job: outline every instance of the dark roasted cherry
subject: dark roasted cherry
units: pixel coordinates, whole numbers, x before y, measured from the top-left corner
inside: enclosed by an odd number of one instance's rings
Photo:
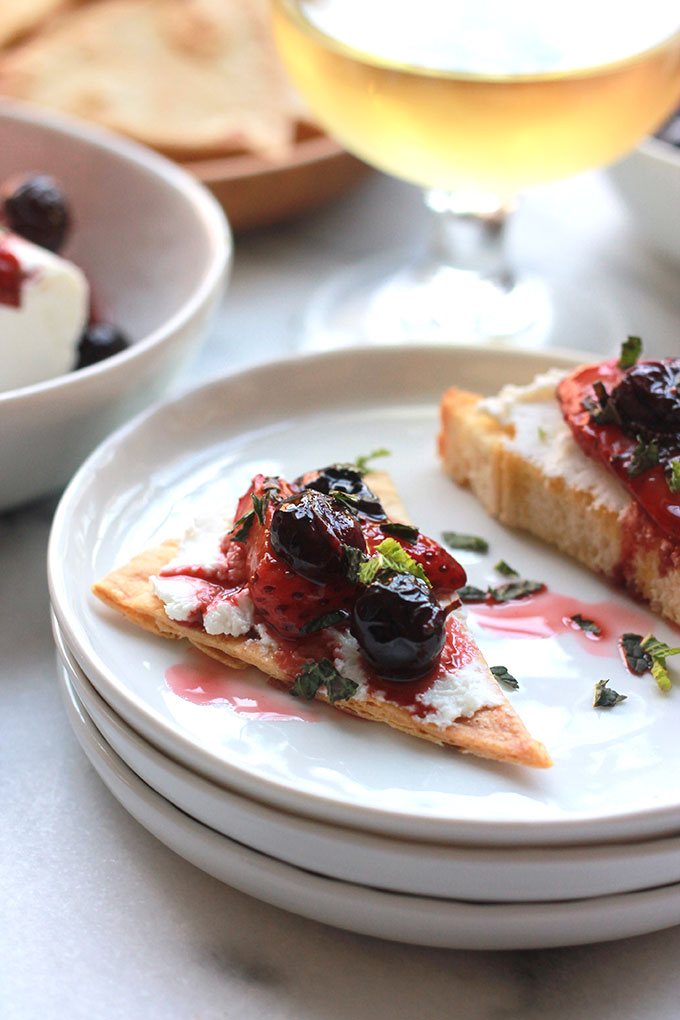
[[[680,359],[670,359],[662,361],[641,362],[630,368],[619,383],[613,388],[611,396],[628,430],[629,425],[634,432],[636,426],[663,434],[677,434],[680,429]]]
[[[377,496],[364,481],[362,474],[350,465],[334,464],[321,470],[308,473],[296,480],[298,485],[327,494],[334,490],[356,497],[356,509],[366,516],[376,520],[384,520],[387,516]]]
[[[130,342],[122,331],[109,323],[101,322],[89,325],[81,336],[78,347],[77,368],[88,367],[124,350],[129,346]]]
[[[433,666],[444,644],[446,612],[436,601],[424,582],[410,575],[398,574],[369,585],[357,599],[353,607],[350,628],[370,666],[381,676],[388,680],[407,681],[419,678]]]
[[[59,251],[65,242],[70,226],[71,219],[67,201],[59,184],[52,178],[46,175],[30,175],[18,180],[8,182],[4,196],[4,214],[9,228],[26,239],[54,252]]]
[[[295,572],[305,578],[320,583],[326,583],[342,577],[344,573],[342,545],[349,545],[364,551],[366,547],[364,536],[357,518],[326,495],[313,490],[305,490],[280,504],[273,513],[270,530],[271,545],[276,555],[290,565]]]

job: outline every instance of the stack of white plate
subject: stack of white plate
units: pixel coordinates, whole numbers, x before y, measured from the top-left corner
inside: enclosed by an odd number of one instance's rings
[[[677,692],[663,696],[649,676],[629,675],[607,630],[649,632],[672,643],[672,634],[660,621],[540,545],[482,518],[474,500],[442,477],[436,459],[437,402],[447,383],[489,392],[506,381],[522,382],[553,364],[572,364],[567,355],[397,348],[333,353],[277,363],[219,381],[141,416],[102,445],[77,474],[59,505],[50,542],[49,573],[59,677],[73,729],[96,770],[128,811],[173,850],[227,883],[280,907],[347,929],[421,944],[470,948],[525,948],[608,940],[680,923],[680,802]],[[90,594],[90,583],[214,505],[231,508],[256,471],[292,477],[308,469],[363,454],[378,447],[391,449],[390,469],[414,521],[435,538],[445,529],[484,534],[491,551],[462,554],[472,584],[488,584],[501,557],[527,577],[545,582],[550,592],[514,631],[499,631],[470,610],[471,625],[491,664],[505,664],[521,685],[508,695],[533,734],[547,744],[556,764],[544,773],[475,759],[274,691],[255,670],[231,671],[180,643],[149,636],[104,607]],[[557,605],[608,620],[599,643],[554,621]],[[610,710],[592,708],[593,684],[604,677],[628,698]]]

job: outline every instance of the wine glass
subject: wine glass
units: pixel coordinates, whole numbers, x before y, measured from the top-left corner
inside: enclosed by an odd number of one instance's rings
[[[680,93],[680,8],[675,0],[648,0],[640,4],[621,4],[619,0],[572,0],[568,3],[527,0],[272,0],[275,41],[291,78],[324,129],[349,150],[374,167],[421,187],[434,224],[428,250],[407,265],[395,266],[392,255],[363,266],[327,287],[315,310],[314,328],[325,336],[320,346],[343,342],[477,342],[545,339],[551,318],[551,303],[542,280],[517,278],[505,252],[506,225],[520,191],[614,161],[669,115]]]

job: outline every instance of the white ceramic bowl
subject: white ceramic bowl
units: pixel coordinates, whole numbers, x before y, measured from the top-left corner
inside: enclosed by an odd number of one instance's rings
[[[134,341],[127,350],[100,363],[45,382],[0,393],[0,511],[61,488],[90,451],[115,427],[161,396],[197,348],[224,286],[232,257],[231,233],[219,205],[199,183],[172,163],[138,145],[75,120],[51,114],[24,104],[1,102],[0,107],[0,181],[17,172],[46,172],[60,179],[70,200],[75,224],[64,254],[83,268],[91,284],[98,318],[118,324]]]
[[[624,198],[639,231],[657,251],[676,261],[680,261],[680,148],[657,138],[647,138],[626,158],[609,168],[609,174],[618,191]]]

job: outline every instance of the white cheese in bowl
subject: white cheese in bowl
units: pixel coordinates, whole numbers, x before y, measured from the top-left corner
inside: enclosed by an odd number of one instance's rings
[[[14,234],[0,236],[0,391],[6,391],[41,382],[69,372],[75,368],[79,340],[89,316],[89,287],[84,273],[71,262]]]

